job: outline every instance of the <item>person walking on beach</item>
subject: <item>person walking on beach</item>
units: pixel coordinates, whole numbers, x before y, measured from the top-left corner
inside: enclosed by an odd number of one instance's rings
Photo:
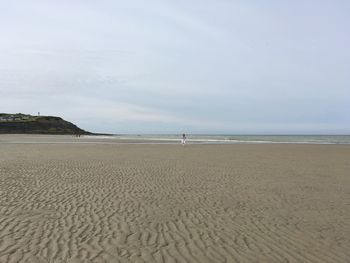
[[[184,132],[182,135],[182,145],[184,146],[186,142],[186,136]]]

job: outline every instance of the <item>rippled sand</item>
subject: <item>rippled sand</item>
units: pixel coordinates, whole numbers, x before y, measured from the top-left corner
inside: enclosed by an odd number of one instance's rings
[[[30,137],[1,135],[0,143],[0,262],[350,262],[350,146],[342,145],[191,145],[113,144],[94,144],[94,140],[78,139],[44,136]],[[61,142],[54,144],[36,142]]]

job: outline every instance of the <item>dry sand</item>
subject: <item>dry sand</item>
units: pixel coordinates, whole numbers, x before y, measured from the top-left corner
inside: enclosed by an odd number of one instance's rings
[[[73,143],[79,140],[66,137],[34,136],[2,136],[0,143],[0,262],[350,262],[350,145],[334,145],[252,144],[246,145],[162,145]],[[34,140],[38,142],[62,142],[53,144],[27,143]]]

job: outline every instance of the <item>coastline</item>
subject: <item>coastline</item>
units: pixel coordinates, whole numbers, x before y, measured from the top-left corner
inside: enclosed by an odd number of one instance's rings
[[[109,135],[103,134],[83,135],[78,138],[73,135],[54,135],[32,134],[0,134],[0,143],[84,143],[107,144],[120,144],[124,143],[131,144],[179,144],[181,140],[180,136],[172,135]],[[193,135],[186,140],[188,144],[196,145],[195,144],[231,145],[238,144],[289,144],[322,145],[350,145],[350,135],[305,135],[307,136],[299,135],[288,135],[268,136],[264,135],[240,136],[232,135],[231,137],[228,135],[224,136],[220,135]],[[268,140],[269,137],[273,137],[275,140]],[[321,138],[317,140],[312,139],[316,137]],[[283,140],[286,138],[293,138],[289,140]],[[223,139],[219,137],[225,137]]]
[[[0,233],[2,237],[0,262],[28,261],[33,262],[82,262],[86,261],[117,262],[162,262],[166,261],[235,262],[346,262],[350,257],[349,190],[350,186],[349,169],[350,145],[258,144],[195,144],[183,147],[179,144],[103,143],[105,139],[95,140],[62,136],[0,136],[0,196],[1,200]],[[18,143],[5,143],[12,140]]]

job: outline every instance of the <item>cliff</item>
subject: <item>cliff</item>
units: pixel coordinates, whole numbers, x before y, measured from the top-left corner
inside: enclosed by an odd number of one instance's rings
[[[10,114],[0,113],[0,134],[80,134],[82,135],[91,133],[81,129],[72,123],[65,120],[59,117],[51,116],[34,116],[23,114]]]

